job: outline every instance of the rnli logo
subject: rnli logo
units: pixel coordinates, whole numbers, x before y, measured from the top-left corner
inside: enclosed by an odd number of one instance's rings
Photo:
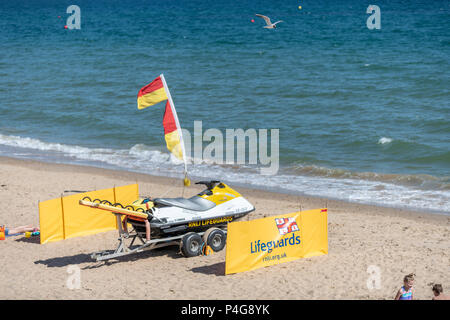
[[[284,235],[292,232],[299,231],[299,228],[296,222],[295,218],[291,217],[292,218],[279,218],[275,219],[275,222],[277,227],[280,234],[280,235]]]

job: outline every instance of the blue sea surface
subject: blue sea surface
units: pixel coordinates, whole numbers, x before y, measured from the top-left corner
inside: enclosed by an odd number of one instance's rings
[[[184,167],[170,156],[166,148],[162,123],[164,103],[139,111],[136,102],[138,90],[161,74],[166,77],[182,127],[193,133],[195,121],[202,121],[203,131],[214,127],[225,134],[226,129],[279,129],[279,172],[271,176],[260,175],[257,165],[219,165],[209,162],[188,165],[190,175],[196,178],[211,178],[260,188],[374,204],[450,213],[450,1],[377,1],[373,3],[357,1],[198,1],[155,0],[151,1],[30,1],[0,1],[0,155],[54,162],[85,164],[181,178]],[[64,29],[70,14],[66,10],[73,3],[81,9],[81,30]],[[369,4],[379,5],[381,14],[381,29],[368,29],[366,22],[370,15],[366,11]],[[274,21],[283,20],[274,30],[263,29],[264,22],[256,13],[267,15]]]

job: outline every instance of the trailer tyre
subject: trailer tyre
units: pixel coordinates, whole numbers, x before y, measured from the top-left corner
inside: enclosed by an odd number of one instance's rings
[[[200,235],[196,233],[192,232],[187,234],[182,238],[180,246],[182,254],[186,257],[191,257],[200,255],[203,243],[203,241]]]
[[[215,252],[221,251],[225,246],[226,242],[226,235],[224,231],[218,228],[214,228],[207,230],[207,231],[204,235],[204,240],[207,245],[211,247],[211,249]]]

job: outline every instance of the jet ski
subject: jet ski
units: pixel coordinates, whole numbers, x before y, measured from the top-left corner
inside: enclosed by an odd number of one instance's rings
[[[186,257],[191,257],[208,252],[209,247],[214,253],[222,250],[226,243],[226,227],[229,222],[241,219],[251,212],[255,210],[254,206],[237,192],[222,182],[215,180],[210,181],[202,181],[195,183],[205,185],[206,189],[191,198],[141,198],[126,206],[119,203],[113,204],[106,200],[94,199],[93,201],[88,197],[81,199],[78,204],[111,212],[116,216],[119,235],[119,244],[114,252],[103,251],[92,254],[92,258],[98,261],[102,261],[171,245],[179,245],[181,253]],[[146,230],[145,225],[147,219],[150,223],[151,233],[151,240],[144,242]],[[143,243],[138,246],[133,246],[136,239],[140,239]],[[134,231],[128,232],[128,224],[132,224]],[[131,244],[127,245],[126,241],[131,237]]]
[[[148,219],[150,222],[152,239],[174,236],[192,232],[196,233],[203,232],[214,227],[219,228],[225,227],[229,222],[238,220],[255,210],[255,207],[236,191],[221,181],[214,180],[210,181],[200,181],[195,184],[205,185],[206,189],[191,198],[157,198],[153,199],[147,198],[136,200],[132,205],[138,211],[145,211],[148,215]],[[138,233],[145,233],[145,225],[141,219],[137,219],[132,216],[128,216],[128,223],[132,224]]]

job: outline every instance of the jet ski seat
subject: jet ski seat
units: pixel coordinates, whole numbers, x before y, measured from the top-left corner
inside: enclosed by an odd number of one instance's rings
[[[153,200],[154,204],[159,204],[165,206],[173,206],[182,208],[195,211],[205,211],[215,207],[215,203],[206,199],[200,197],[196,195],[188,199],[184,198],[156,198]]]

